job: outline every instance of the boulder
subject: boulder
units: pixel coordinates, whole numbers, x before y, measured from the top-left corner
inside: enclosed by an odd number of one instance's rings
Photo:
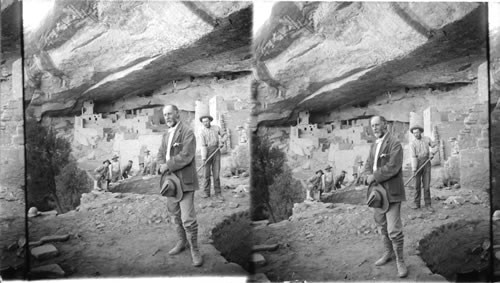
[[[59,252],[58,251],[56,247],[50,244],[47,244],[37,247],[31,249],[31,254],[38,260],[43,260],[51,258],[57,256]]]
[[[464,202],[465,204],[465,199],[461,196],[449,196],[444,202],[445,204],[449,204],[462,205]]]
[[[254,265],[258,267],[259,266],[263,266],[267,263],[263,255],[262,255],[258,253],[253,253],[251,257],[250,262],[254,264]]]
[[[496,210],[493,214],[492,219],[494,221],[499,221],[500,219],[500,210]]]

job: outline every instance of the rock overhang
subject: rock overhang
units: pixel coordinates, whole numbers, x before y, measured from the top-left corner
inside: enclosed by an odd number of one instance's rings
[[[281,3],[280,12],[274,7],[272,16],[256,36],[254,47],[256,62],[255,66],[258,79],[263,83],[259,88],[259,99],[267,105],[257,114],[260,125],[280,125],[291,124],[299,111],[308,110],[312,112],[330,112],[341,108],[366,104],[382,94],[405,88],[439,87],[445,85],[456,85],[473,83],[477,78],[477,67],[486,60],[487,21],[486,16],[486,5],[477,3],[441,3],[435,6],[428,3],[331,3],[311,4]]]
[[[251,41],[252,11],[251,2],[149,2],[95,1],[85,4],[80,1],[57,1],[52,16],[37,30],[25,35],[28,77],[26,86],[27,92],[25,99],[33,105],[48,105],[37,111],[42,115],[69,115],[78,113],[84,100],[93,100],[98,104],[112,103],[116,99],[137,96],[148,96],[165,84],[188,78],[192,80],[199,77],[225,77],[250,71],[251,61]]]

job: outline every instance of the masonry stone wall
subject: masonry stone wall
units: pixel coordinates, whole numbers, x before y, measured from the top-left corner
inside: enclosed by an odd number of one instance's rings
[[[6,58],[6,62],[2,66],[4,70],[0,84],[1,93],[0,100],[0,154],[1,158],[0,167],[0,181],[2,185],[8,186],[17,190],[21,190],[25,182],[24,175],[24,130],[23,107],[22,92],[23,88],[22,81],[22,73],[21,58]]]

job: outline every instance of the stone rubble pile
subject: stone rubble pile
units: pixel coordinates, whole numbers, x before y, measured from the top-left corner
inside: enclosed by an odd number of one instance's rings
[[[31,257],[32,255],[35,260],[35,265],[31,269],[29,273],[29,278],[36,279],[41,278],[48,279],[61,278],[66,275],[65,271],[56,263],[47,264],[43,264],[43,262],[52,259],[56,257],[60,254],[59,250],[51,243],[68,241],[70,238],[70,234],[65,234],[63,235],[55,235],[43,236],[40,240],[31,242],[29,244]]]

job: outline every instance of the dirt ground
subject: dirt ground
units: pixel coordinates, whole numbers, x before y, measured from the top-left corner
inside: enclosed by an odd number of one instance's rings
[[[187,251],[177,256],[170,256],[166,253],[175,244],[176,238],[166,207],[166,199],[156,194],[159,176],[147,179],[136,177],[115,188],[116,192],[93,192],[83,195],[80,207],[76,210],[56,216],[41,216],[29,219],[29,241],[38,241],[42,236],[69,234],[69,241],[53,243],[59,251],[59,256],[40,262],[34,259],[30,262],[32,267],[53,263],[59,264],[70,278],[95,277],[175,276],[246,276],[247,272],[234,263],[228,263],[211,244],[210,234],[214,226],[233,213],[247,210],[249,205],[249,193],[234,193],[230,190],[222,190],[226,201],[222,203],[200,198],[200,191],[194,194],[199,226],[199,240],[204,260],[203,266],[199,268],[192,267],[190,253]],[[222,177],[222,185],[234,187],[248,182],[248,178],[228,179]],[[4,253],[5,257],[16,258],[15,251]]]
[[[375,280],[406,281],[443,281],[444,277],[431,273],[421,258],[417,249],[419,240],[441,225],[463,219],[489,221],[489,202],[487,194],[464,189],[436,190],[432,189],[434,213],[421,210],[414,210],[408,207],[409,202],[403,202],[402,213],[405,237],[405,259],[409,272],[408,277],[402,280],[397,277],[397,269],[394,261],[378,268],[373,264],[380,256],[382,252],[381,237],[375,224],[372,211],[365,205],[360,205],[337,203],[306,203],[296,204],[292,217],[288,220],[257,228],[254,235],[256,244],[279,244],[279,250],[261,253],[268,263],[257,269],[257,273],[263,273],[272,281],[294,280],[321,281],[346,281]],[[457,195],[464,197],[465,204],[443,204],[448,197]],[[479,242],[489,239],[488,232]],[[413,193],[407,190],[407,200]],[[443,253],[448,247],[443,247]]]

